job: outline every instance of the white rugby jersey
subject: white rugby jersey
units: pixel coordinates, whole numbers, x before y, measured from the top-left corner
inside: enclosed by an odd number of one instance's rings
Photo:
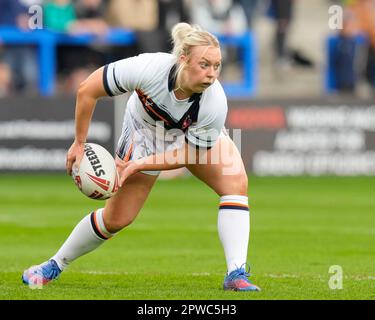
[[[176,60],[172,54],[160,53],[147,53],[117,61],[106,65],[104,69],[103,81],[106,92],[110,96],[120,95],[126,92],[134,91],[128,101],[127,108],[133,116],[144,121],[147,126],[156,128],[156,121],[162,121],[166,130],[173,129],[181,129],[185,134],[185,141],[198,147],[211,148],[217,139],[224,125],[227,112],[227,100],[223,89],[218,80],[200,94],[195,94],[188,99],[178,100],[173,92],[174,84],[174,72]]]

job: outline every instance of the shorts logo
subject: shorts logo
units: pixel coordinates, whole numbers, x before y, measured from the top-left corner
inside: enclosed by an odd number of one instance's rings
[[[192,120],[189,114],[184,120],[182,124],[181,128],[183,131],[189,127],[192,123]]]

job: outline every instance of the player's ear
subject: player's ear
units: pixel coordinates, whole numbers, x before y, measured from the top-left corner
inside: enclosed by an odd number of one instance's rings
[[[186,63],[187,63],[188,59],[189,58],[185,55],[183,54],[179,56],[179,63],[182,65]]]

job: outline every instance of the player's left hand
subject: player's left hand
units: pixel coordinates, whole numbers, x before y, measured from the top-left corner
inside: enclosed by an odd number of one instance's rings
[[[136,173],[139,171],[139,167],[137,163],[131,160],[127,161],[124,161],[118,158],[117,157],[115,161],[119,177],[119,187],[122,187],[123,184],[127,178]]]

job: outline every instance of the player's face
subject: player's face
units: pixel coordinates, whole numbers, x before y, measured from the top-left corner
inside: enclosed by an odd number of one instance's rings
[[[201,93],[212,84],[218,77],[220,72],[221,66],[221,52],[219,48],[208,46],[196,46],[191,49],[189,57],[186,62],[185,75],[186,75],[184,84],[186,88],[195,93]]]

